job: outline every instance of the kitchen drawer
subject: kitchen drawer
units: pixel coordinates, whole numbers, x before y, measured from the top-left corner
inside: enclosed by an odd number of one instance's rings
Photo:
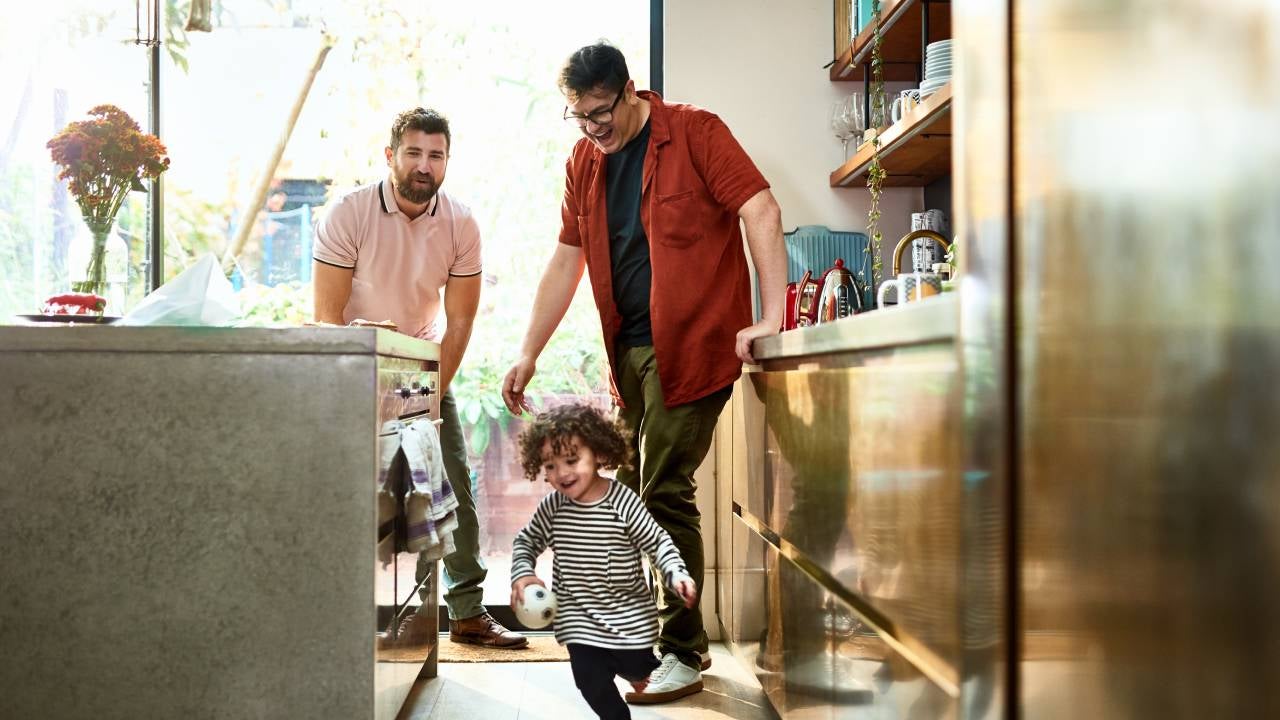
[[[438,363],[433,360],[419,360],[380,356],[377,365],[378,414],[379,424],[401,417],[424,414],[433,419],[439,418]]]

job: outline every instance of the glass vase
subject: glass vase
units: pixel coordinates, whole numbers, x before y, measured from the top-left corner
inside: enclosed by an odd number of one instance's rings
[[[93,239],[84,279],[73,283],[72,290],[76,292],[94,293],[105,298],[107,289],[106,266],[106,245],[115,219],[104,221],[89,220],[87,217],[85,221]]]

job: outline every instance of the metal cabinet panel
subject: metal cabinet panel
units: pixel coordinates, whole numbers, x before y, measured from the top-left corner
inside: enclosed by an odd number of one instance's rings
[[[958,705],[953,695],[932,682],[857,617],[852,608],[826,589],[737,516],[733,516],[734,574],[737,622],[733,629],[738,657],[752,669],[781,718],[825,718],[840,719],[925,718],[943,720],[956,717]]]
[[[1092,717],[1186,719],[1280,717],[1280,525],[1275,521],[1280,502],[1280,290],[1275,263],[1280,227],[1280,4],[1273,2],[1116,3],[1036,0],[1013,4],[1014,169],[1018,424],[1021,713],[1039,719]]]
[[[963,645],[961,657],[962,716],[967,720],[993,720],[1010,716],[1015,708],[1009,707],[1011,673],[1009,627],[1011,605],[1010,514],[1013,482],[1011,469],[1012,381],[1009,367],[1011,316],[1010,147],[1009,0],[967,0],[952,4],[953,56],[959,60],[953,68],[952,140],[954,229],[960,257],[960,292],[959,349],[961,368],[961,467],[964,471],[960,503],[966,520],[961,529],[959,579]],[[1076,277],[1074,269],[1063,268],[1063,276]]]
[[[863,599],[894,624],[900,636],[925,647],[953,671],[959,665],[960,618],[957,582],[961,532],[960,473],[956,463],[958,431],[957,372],[954,347],[948,344],[851,355],[798,368],[754,373],[750,377],[763,401],[767,451],[764,467],[764,524],[842,587]]]

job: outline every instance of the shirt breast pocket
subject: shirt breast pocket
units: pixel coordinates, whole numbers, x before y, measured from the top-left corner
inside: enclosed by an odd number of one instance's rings
[[[644,594],[643,572],[637,554],[611,551],[608,555],[607,566],[607,580],[611,588],[625,594]]]
[[[703,225],[701,219],[701,205],[694,190],[690,189],[667,194],[656,194],[654,205],[654,226],[652,230],[655,240],[663,245],[676,248],[689,247],[701,239],[703,235]]]

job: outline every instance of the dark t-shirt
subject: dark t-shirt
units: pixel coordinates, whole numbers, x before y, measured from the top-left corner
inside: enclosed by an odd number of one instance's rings
[[[632,347],[652,344],[650,317],[651,266],[648,242],[640,218],[644,160],[650,135],[650,126],[647,120],[640,132],[619,151],[606,156],[606,200],[614,302],[622,319],[622,324],[616,339],[619,345]]]

